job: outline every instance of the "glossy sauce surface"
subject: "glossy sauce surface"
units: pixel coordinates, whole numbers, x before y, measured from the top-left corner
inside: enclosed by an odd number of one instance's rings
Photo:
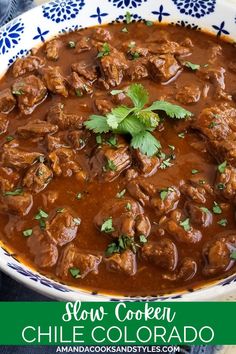
[[[222,251],[228,259],[223,267],[221,257],[216,257],[219,265],[213,265],[214,271],[206,274],[205,270],[209,265],[205,250],[207,242],[231,235],[236,235],[234,197],[225,198],[214,186],[219,165],[227,161],[227,167],[234,168],[234,160],[228,158],[225,153],[215,153],[208,138],[195,123],[204,109],[222,105],[236,110],[234,95],[236,84],[236,72],[232,70],[236,49],[231,45],[200,32],[178,27],[152,25],[138,24],[118,24],[106,26],[103,28],[110,32],[112,39],[105,41],[126,55],[125,42],[136,41],[136,46],[146,48],[159,46],[161,40],[180,43],[189,50],[189,54],[184,56],[173,54],[181,67],[177,75],[170,80],[156,80],[150,74],[147,78],[131,80],[124,72],[120,85],[107,88],[97,81],[92,82],[93,93],[80,96],[69,93],[68,98],[56,93],[49,92],[43,101],[35,107],[31,114],[25,114],[16,106],[8,115],[1,113],[1,118],[7,116],[9,123],[6,132],[0,135],[1,152],[6,144],[13,144],[17,140],[18,147],[26,152],[36,151],[44,156],[44,163],[52,170],[47,133],[40,137],[34,134],[27,136],[19,136],[17,129],[34,120],[47,120],[49,109],[59,103],[63,104],[64,113],[79,115],[85,121],[93,114],[100,114],[95,100],[101,99],[112,103],[113,107],[123,104],[132,104],[126,97],[124,102],[115,102],[116,97],[109,93],[115,89],[124,89],[133,82],[142,84],[149,93],[149,102],[163,100],[179,105],[193,113],[192,123],[170,119],[160,113],[163,119],[161,126],[153,133],[160,142],[166,158],[171,156],[171,166],[163,169],[158,166],[155,172],[147,176],[142,172],[132,149],[128,147],[132,162],[114,180],[105,180],[104,174],[93,175],[90,161],[96,153],[98,147],[95,134],[90,132],[83,149],[74,149],[75,159],[80,168],[80,172],[57,175],[53,170],[53,177],[44,189],[38,193],[29,190],[34,202],[26,216],[22,216],[4,204],[6,190],[2,191],[2,211],[0,217],[1,242],[19,258],[42,273],[63,282],[96,292],[130,295],[155,295],[193,288],[218,278],[223,278],[235,271],[235,261],[230,258],[236,244],[234,236],[228,241],[223,242]],[[177,263],[173,270],[167,268],[163,259],[156,261],[149,255],[142,255],[142,244],[137,247],[136,259],[137,265],[132,275],[121,269],[110,269],[107,265],[105,251],[114,240],[110,234],[102,232],[95,224],[94,218],[111,200],[115,206],[118,193],[125,189],[125,197],[136,201],[135,196],[130,194],[128,185],[133,181],[152,184],[158,190],[157,194],[171,186],[176,187],[180,192],[178,208],[184,215],[179,223],[189,219],[190,225],[202,233],[202,238],[197,242],[182,242],[163,225],[177,207],[160,215],[150,203],[142,206],[145,216],[149,219],[151,226],[150,234],[146,235],[147,243],[156,242],[165,238],[173,242],[178,252]],[[47,233],[48,223],[46,229],[40,230],[39,221],[35,219],[40,209],[48,214],[44,221],[50,223],[58,212],[68,210],[81,222],[72,241],[62,245],[56,245],[59,255],[56,263],[51,266],[41,267],[42,263],[35,260],[36,255],[29,246],[29,239],[41,233]],[[96,45],[79,53],[68,45],[69,42],[77,43],[83,37],[94,38],[95,27],[60,37],[59,59],[53,61],[45,58],[45,45],[33,55],[46,59],[44,66],[59,66],[63,77],[68,78],[71,74],[71,64],[85,61],[87,66],[95,66],[100,76]],[[81,271],[77,263],[71,263],[66,273],[58,273],[59,262],[62,262],[62,254],[70,242],[79,251],[100,257],[99,265],[83,277],[73,277],[70,269]],[[206,202],[197,204],[198,208],[208,208],[212,220],[208,225],[199,224],[189,212],[186,203],[196,204],[183,190],[182,186],[192,184],[191,180],[201,188],[207,185],[211,189],[211,193],[206,192]],[[195,102],[187,103],[179,100],[178,94],[186,85],[199,88],[200,98]],[[22,181],[30,167],[16,167],[2,155],[1,167],[6,167],[19,174],[18,181],[12,190],[22,186]],[[0,91],[10,87],[20,78],[14,78],[11,67],[0,83]],[[190,258],[194,265],[189,274],[181,276],[181,268],[186,258]],[[211,69],[219,71],[221,67],[226,71],[217,79],[206,71]],[[41,69],[22,75],[23,78],[33,74],[43,80]],[[185,65],[186,61],[200,65],[199,70],[192,70]],[[135,170],[139,175],[130,180],[126,172],[131,169]],[[213,213],[214,201],[220,206],[221,213]],[[21,233],[25,230],[32,230],[32,235],[26,237]],[[57,195],[55,202],[50,202],[50,196]],[[128,66],[134,61],[127,55]],[[218,84],[225,93],[217,92]],[[23,193],[28,193],[28,187],[23,186]],[[139,235],[135,234],[135,242],[139,243]],[[125,140],[128,145],[131,138],[125,136]],[[110,134],[104,136],[104,141],[109,140]],[[121,31],[124,27],[128,27],[128,32]],[[225,225],[219,224],[223,220],[227,220]],[[33,249],[42,247],[38,243]],[[112,216],[108,214],[103,221]],[[15,138],[9,142],[9,136]],[[169,146],[175,146],[174,152]],[[225,87],[221,85],[223,79]],[[174,275],[176,279],[169,279]]]

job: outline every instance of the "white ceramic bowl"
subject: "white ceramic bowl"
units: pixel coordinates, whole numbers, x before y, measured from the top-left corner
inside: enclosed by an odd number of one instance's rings
[[[16,58],[27,55],[30,49],[41,44],[45,41],[58,34],[90,26],[107,23],[114,21],[120,22],[124,20],[126,12],[129,11],[134,21],[145,20],[156,21],[160,23],[172,23],[182,26],[203,30],[230,40],[236,39],[236,3],[228,3],[224,0],[92,0],[53,0],[22,15],[0,29],[0,75],[3,75]],[[134,298],[126,298],[119,296],[112,296],[101,294],[94,295],[88,292],[56,282],[25,266],[21,261],[16,259],[2,246],[0,250],[0,269],[18,281],[38,292],[55,299],[67,301],[74,301],[79,299],[83,301],[134,300]],[[193,301],[212,300],[236,289],[236,275],[203,287],[190,293],[186,292],[159,297],[145,298],[135,298],[135,300],[176,300]]]

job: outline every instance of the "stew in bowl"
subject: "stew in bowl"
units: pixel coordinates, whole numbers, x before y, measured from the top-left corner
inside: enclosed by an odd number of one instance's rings
[[[17,59],[0,82],[0,128],[1,136],[0,187],[1,191],[0,220],[2,242],[28,265],[61,282],[95,292],[136,296],[159,295],[197,287],[228,276],[236,271],[236,233],[235,210],[236,184],[236,89],[235,46],[205,33],[169,25],[163,26],[148,21],[144,23],[130,23],[128,14],[125,23],[94,27],[69,33],[49,41],[26,57]]]

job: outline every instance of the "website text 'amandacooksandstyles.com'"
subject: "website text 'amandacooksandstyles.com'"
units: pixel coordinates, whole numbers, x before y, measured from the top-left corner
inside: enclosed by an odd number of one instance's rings
[[[181,351],[180,346],[60,346],[56,347],[56,353],[180,353]]]

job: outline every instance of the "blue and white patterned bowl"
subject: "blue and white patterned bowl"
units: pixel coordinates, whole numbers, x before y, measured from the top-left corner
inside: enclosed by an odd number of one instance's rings
[[[169,23],[205,31],[232,41],[236,40],[236,4],[231,4],[223,0],[92,0],[54,0],[43,5],[33,9],[9,23],[0,29],[0,75],[4,74],[9,66],[19,57],[27,55],[31,48],[38,46],[53,36],[85,27],[108,23],[116,21],[120,22],[124,21],[126,12],[130,11],[133,21],[147,20],[156,21],[160,23]],[[159,297],[145,298],[129,298],[122,296],[113,297],[103,294],[95,295],[54,281],[25,266],[21,261],[16,259],[2,246],[0,250],[0,269],[27,286],[52,298],[67,301],[74,301],[79,299],[83,301],[130,300],[140,301],[173,300],[195,301],[212,300],[231,291],[236,287],[236,275],[201,288],[190,293],[186,292]]]

